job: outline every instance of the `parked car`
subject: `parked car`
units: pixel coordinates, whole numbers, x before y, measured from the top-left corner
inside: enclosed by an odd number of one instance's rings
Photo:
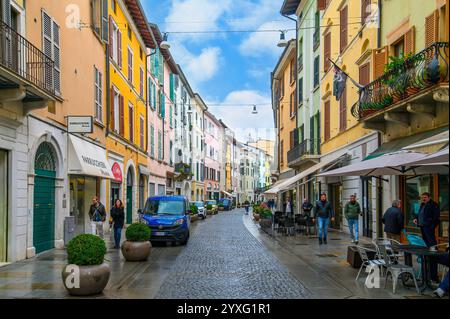
[[[207,214],[206,209],[206,208],[203,202],[197,201],[195,202],[191,202],[190,205],[195,205],[197,207],[198,211],[198,215],[200,218],[205,219]]]
[[[232,201],[229,199],[224,198],[219,200],[219,205],[222,204],[224,208],[224,210],[228,211],[232,209]]]
[[[150,227],[151,231],[150,241],[176,242],[184,245],[188,242],[189,238],[190,223],[189,219],[190,209],[189,202],[185,196],[157,196],[148,198],[143,211],[140,211],[141,221]]]
[[[205,207],[209,207],[207,206],[210,205],[212,206],[211,213],[213,214],[217,213],[218,208],[218,204],[216,200],[207,200],[205,203]]]

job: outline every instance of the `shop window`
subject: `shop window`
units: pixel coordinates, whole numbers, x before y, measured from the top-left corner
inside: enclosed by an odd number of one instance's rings
[[[405,198],[404,202],[406,222],[405,227],[416,228],[415,224],[413,222],[417,215],[419,211],[420,205],[420,195],[425,192],[430,192],[434,200],[433,189],[432,184],[433,180],[432,176],[428,175],[421,176],[417,176],[405,179]]]

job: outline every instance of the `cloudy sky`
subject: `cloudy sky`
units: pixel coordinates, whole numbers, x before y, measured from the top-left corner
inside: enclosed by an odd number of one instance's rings
[[[152,22],[158,24],[162,32],[169,32],[169,40],[172,46],[171,51],[178,64],[180,64],[194,90],[199,93],[206,102],[210,104],[210,111],[225,122],[230,128],[234,129],[239,139],[246,141],[249,134],[263,138],[273,138],[273,118],[270,103],[270,74],[277,62],[282,50],[276,46],[280,33],[199,33],[170,33],[180,31],[251,30],[282,30],[295,28],[295,22],[282,17],[279,13],[282,4],[282,0],[141,0],[148,19]],[[242,104],[258,104],[258,115],[251,115],[252,106],[242,106]],[[294,32],[289,32],[287,38],[294,37]]]

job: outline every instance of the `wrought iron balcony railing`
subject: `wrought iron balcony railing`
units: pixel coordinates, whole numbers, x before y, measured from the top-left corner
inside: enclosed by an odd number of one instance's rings
[[[189,179],[193,176],[191,166],[188,164],[184,163],[180,162],[182,163],[176,163],[175,166],[175,180],[177,181],[181,181],[187,179]]]
[[[361,120],[374,113],[381,112],[388,107],[419,93],[426,89],[441,83],[448,83],[449,79],[449,46],[448,42],[437,42],[417,54],[410,57],[402,64],[386,73],[382,76],[366,86],[360,92],[359,102],[353,106],[351,111],[353,116]]]
[[[291,163],[305,156],[310,155],[312,156],[321,154],[320,153],[320,140],[318,139],[306,139],[300,143],[288,152],[287,156],[288,158],[288,163]]]
[[[54,61],[0,19],[0,65],[24,80],[31,83],[48,94],[55,96],[55,91],[53,79],[55,65]]]

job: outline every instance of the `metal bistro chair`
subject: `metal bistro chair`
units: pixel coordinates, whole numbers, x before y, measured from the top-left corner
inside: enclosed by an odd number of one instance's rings
[[[287,236],[295,235],[295,228],[294,219],[291,217],[286,216],[284,220],[283,234]]]
[[[418,294],[420,295],[421,293],[419,288],[417,282],[413,266],[409,266],[402,264],[398,264],[400,263],[395,264],[392,262],[391,257],[388,253],[388,248],[384,245],[378,245],[379,249],[384,260],[386,269],[385,288],[386,288],[389,275],[390,274],[392,278],[393,284],[393,292],[395,295],[398,280],[399,276],[403,274],[410,274],[412,277]]]
[[[376,259],[370,260],[367,254],[367,251],[374,251],[372,250],[362,246],[357,246],[358,251],[362,261],[362,263],[356,278],[355,280],[357,281],[363,269],[369,266],[376,266],[381,268],[381,272],[383,275],[383,268],[385,264],[384,260],[380,259]]]
[[[400,252],[395,251],[395,246],[399,246],[402,244],[401,243],[395,240],[386,238],[379,238],[377,239],[373,239],[372,242],[376,249],[377,254],[377,258],[381,259],[383,258],[381,252],[379,248],[380,245],[384,245],[391,259],[394,263],[397,263],[402,256],[403,258],[403,254],[399,253]]]

